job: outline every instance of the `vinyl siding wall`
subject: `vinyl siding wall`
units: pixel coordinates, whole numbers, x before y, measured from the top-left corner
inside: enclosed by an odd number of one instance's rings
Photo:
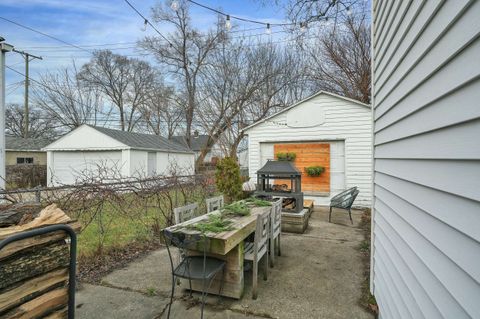
[[[372,291],[379,305],[381,318],[480,318],[480,39],[480,1],[457,0],[453,1],[377,1],[373,2],[373,42],[374,200],[372,235]]]
[[[327,94],[320,94],[300,104],[288,111],[277,115],[247,130],[248,140],[249,175],[253,181],[256,181],[256,172],[263,166],[267,159],[273,159],[273,144],[277,143],[300,142],[331,142],[335,145],[345,145],[345,180],[340,183],[333,182],[330,197],[340,191],[335,186],[341,184],[347,188],[355,186],[359,187],[360,192],[354,205],[359,206],[370,206],[372,195],[371,189],[372,185],[371,175],[372,171],[371,108],[353,102],[335,97]],[[317,105],[319,109],[319,114],[309,114],[310,117],[321,117],[323,111],[324,123],[313,127],[287,127],[287,114],[307,103]],[[329,197],[321,197],[305,196],[315,200],[315,205],[328,205]],[[272,151],[262,155],[262,147],[264,152],[269,146]]]

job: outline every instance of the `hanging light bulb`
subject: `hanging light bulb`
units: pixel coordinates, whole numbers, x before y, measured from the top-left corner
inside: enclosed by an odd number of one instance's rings
[[[148,24],[148,20],[146,19],[144,19],[144,23],[142,28],[140,29],[144,32],[145,32],[147,28]]]
[[[228,31],[231,29],[231,22],[229,14],[228,16],[227,14],[226,19],[225,26]]]
[[[303,34],[306,30],[306,23],[304,22],[300,22],[300,30]]]
[[[173,0],[170,7],[171,7],[172,10],[177,11],[179,7],[178,1],[174,0]]]
[[[271,34],[272,31],[271,30],[270,23],[267,23],[266,28],[266,34]]]
[[[330,21],[328,17],[327,18],[326,16],[325,21],[324,23],[326,27],[329,27],[330,25]]]
[[[346,13],[349,17],[352,13],[352,12],[349,6],[348,8],[347,6],[346,11]]]

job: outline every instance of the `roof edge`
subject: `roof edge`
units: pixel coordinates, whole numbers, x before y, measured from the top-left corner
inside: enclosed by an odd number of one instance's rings
[[[346,97],[330,92],[322,90],[321,90],[317,92],[281,110],[280,111],[273,114],[248,126],[240,131],[245,132],[251,128],[265,122],[270,119],[291,109],[298,105],[316,97],[322,94],[324,94],[332,96],[341,99],[346,100],[364,107],[371,109],[371,105],[369,104],[364,103],[354,99]]]

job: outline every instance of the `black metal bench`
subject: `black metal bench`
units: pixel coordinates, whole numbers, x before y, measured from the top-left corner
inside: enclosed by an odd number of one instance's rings
[[[351,207],[359,192],[359,191],[356,186],[346,190],[338,194],[331,199],[330,205],[329,218],[329,222],[331,221],[331,217],[332,209],[334,208],[338,208],[348,210],[351,223],[353,224],[353,222],[351,214]]]

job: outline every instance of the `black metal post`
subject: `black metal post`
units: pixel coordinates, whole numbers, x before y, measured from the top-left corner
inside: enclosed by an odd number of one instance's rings
[[[70,236],[70,253],[69,276],[68,299],[68,319],[74,319],[75,315],[75,294],[76,272],[76,255],[77,239],[75,231],[69,226],[62,224],[57,225],[52,225],[41,228],[28,231],[13,235],[1,241],[0,242],[0,250],[2,249],[10,243],[28,238],[37,236],[52,232],[63,230]]]

